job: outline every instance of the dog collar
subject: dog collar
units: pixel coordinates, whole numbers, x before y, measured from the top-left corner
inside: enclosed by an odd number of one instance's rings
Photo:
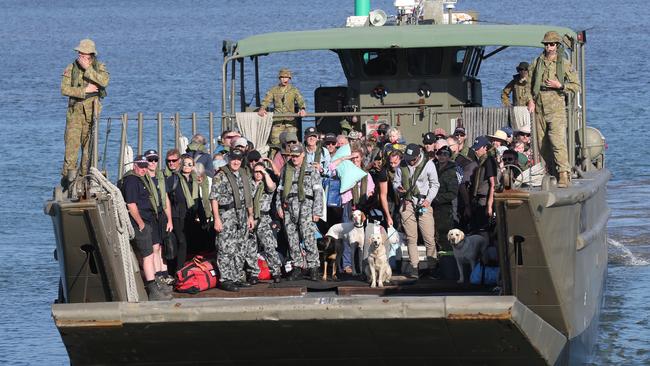
[[[354,227],[359,228],[363,228],[363,224],[357,225],[355,222]]]

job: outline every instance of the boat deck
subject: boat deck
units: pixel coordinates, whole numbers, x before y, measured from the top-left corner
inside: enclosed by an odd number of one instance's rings
[[[276,284],[269,281],[262,281],[254,286],[240,288],[239,292],[231,292],[216,288],[201,292],[197,294],[191,294],[174,292],[174,298],[232,298],[255,297],[302,296],[308,296],[315,293],[321,295],[325,292],[333,296],[354,296],[358,295],[381,296],[424,296],[428,295],[443,296],[451,294],[458,295],[496,295],[494,286],[485,286],[466,284],[458,284],[453,280],[440,280],[425,278],[416,280],[407,278],[403,276],[392,276],[391,284],[380,288],[370,288],[368,283],[351,277],[335,281],[312,281],[308,280],[290,281],[284,281]]]

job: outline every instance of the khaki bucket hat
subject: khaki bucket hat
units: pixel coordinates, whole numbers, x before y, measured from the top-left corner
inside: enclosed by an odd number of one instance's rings
[[[541,43],[561,43],[562,41],[561,37],[560,36],[557,32],[553,31],[548,31],[550,32],[545,33],[544,37]]]
[[[97,55],[96,47],[94,42],[90,39],[82,39],[79,44],[74,50],[82,53],[89,54],[93,54]]]
[[[290,70],[286,68],[281,68],[283,69],[280,69],[278,74],[278,78],[283,77],[285,77],[292,78],[292,74]]]

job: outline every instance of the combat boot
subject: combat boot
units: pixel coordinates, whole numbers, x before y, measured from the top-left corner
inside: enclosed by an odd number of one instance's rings
[[[314,267],[309,269],[309,277],[311,281],[319,281],[320,277],[319,269],[318,267]]]
[[[236,286],[234,282],[230,281],[224,281],[220,283],[220,286],[222,290],[232,292],[237,292],[239,291],[239,287]]]
[[[172,298],[171,294],[165,294],[160,288],[156,282],[157,281],[153,281],[146,285],[146,289],[148,296],[149,301],[164,301],[171,300]]]
[[[560,172],[559,175],[559,177],[557,185],[558,188],[567,188],[569,185],[569,181],[570,181],[568,172]]]
[[[164,277],[162,276],[156,276],[154,281],[157,285],[160,290],[166,295],[172,296],[173,290],[171,286],[166,283]]]
[[[303,279],[302,268],[298,267],[295,267],[288,278],[289,281],[294,281],[301,280]]]

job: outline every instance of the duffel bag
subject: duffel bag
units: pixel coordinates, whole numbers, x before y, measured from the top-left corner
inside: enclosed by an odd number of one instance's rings
[[[218,282],[217,272],[214,265],[209,260],[205,260],[202,256],[195,256],[191,261],[186,263],[181,269],[176,272],[177,281],[174,289],[178,292],[194,294],[216,287]]]

